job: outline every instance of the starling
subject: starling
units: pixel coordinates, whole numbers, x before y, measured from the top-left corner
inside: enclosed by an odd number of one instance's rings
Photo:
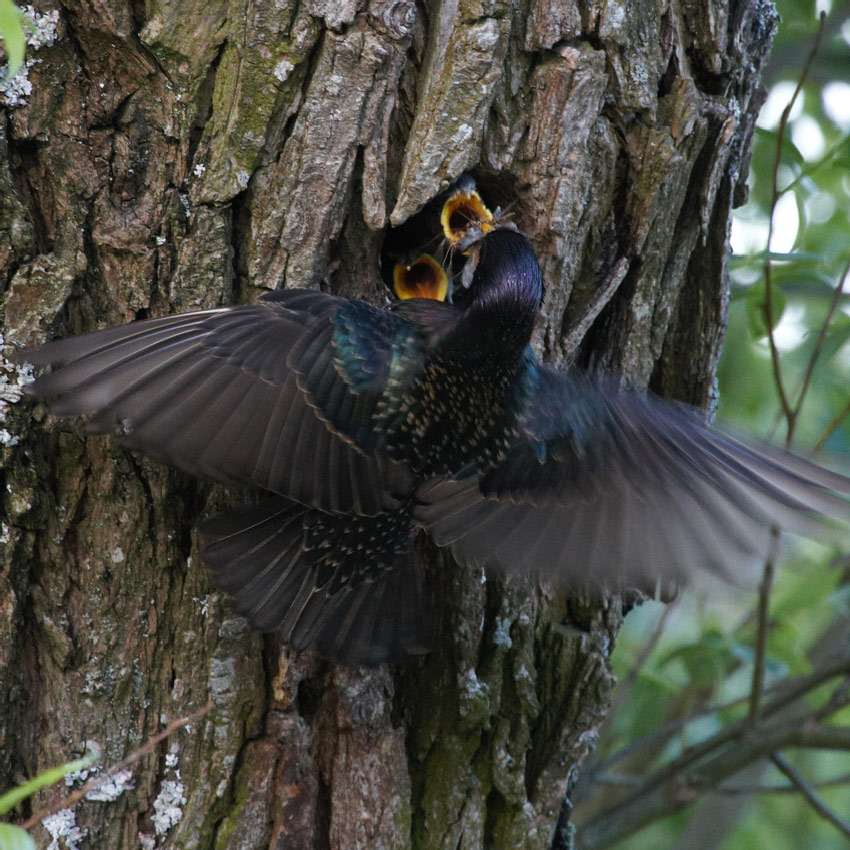
[[[356,300],[290,289],[267,294],[254,304],[168,316],[46,344],[21,354],[18,359],[54,368],[26,388],[57,416],[85,415],[87,433],[116,435],[121,443],[194,474],[262,489],[269,497],[257,507],[220,514],[201,529],[208,541],[201,554],[214,579],[256,629],[274,632],[296,651],[313,644],[322,655],[341,662],[374,664],[430,649],[433,622],[408,556],[414,533],[422,527],[440,544],[489,568],[539,574],[563,583],[624,581],[635,584],[686,577],[702,567],[735,581],[745,563],[765,556],[774,525],[818,538],[850,513],[850,480],[789,454],[764,446],[746,445],[706,426],[697,413],[575,370],[562,372],[540,362],[528,346],[541,300],[541,273],[529,241],[473,200],[468,182],[455,187],[437,211],[472,271],[464,275],[462,304],[421,297],[403,298],[386,311]]]

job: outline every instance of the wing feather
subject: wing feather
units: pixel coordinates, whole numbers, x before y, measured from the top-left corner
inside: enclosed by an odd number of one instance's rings
[[[534,364],[541,372],[530,383],[521,436],[501,465],[476,474],[426,481],[417,488],[415,516],[440,544],[450,546],[457,555],[500,569],[538,573],[569,583],[623,581],[642,584],[687,578],[702,569],[734,582],[748,582],[767,555],[773,526],[827,542],[844,537],[850,516],[850,479],[772,447],[745,443],[708,427],[690,410],[600,382]]]
[[[192,473],[230,482],[254,484],[313,507],[336,512],[354,511],[371,515],[396,507],[413,485],[410,470],[383,454],[374,435],[373,414],[386,372],[377,364],[390,359],[396,331],[405,320],[364,304],[319,293],[287,292],[271,294],[256,304],[160,318],[52,343],[23,353],[18,359],[54,366],[53,371],[32,383],[26,390],[44,401],[55,415],[86,415],[88,433],[115,433],[122,442]],[[337,367],[339,327],[345,325],[344,350],[358,353],[346,371]],[[368,375],[358,372],[360,360],[370,366]]]
[[[238,611],[258,630],[276,632],[284,643],[299,651],[313,644],[322,655],[347,664],[376,664],[428,650],[432,645],[434,626],[431,607],[426,603],[422,578],[406,557],[411,541],[411,520],[405,511],[363,519],[333,516],[278,498],[252,509],[228,512],[212,518],[201,531],[208,541],[200,556],[210,570],[213,582],[232,596]]]

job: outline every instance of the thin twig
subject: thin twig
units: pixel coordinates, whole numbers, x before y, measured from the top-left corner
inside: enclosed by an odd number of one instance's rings
[[[806,395],[810,386],[813,373],[822,352],[823,345],[830,325],[835,312],[838,307],[848,275],[850,275],[850,259],[849,259],[833,292],[826,316],[821,326],[805,372],[794,411],[795,421],[801,410]]]
[[[139,748],[118,763],[88,780],[82,787],[53,804],[41,810],[32,816],[21,825],[23,829],[30,830],[45,818],[63,809],[70,808],[80,801],[86,794],[99,787],[122,770],[135,763],[149,753],[162,741],[177,730],[195,722],[207,714],[212,708],[212,701],[208,701],[202,708],[190,715],[173,721]]]
[[[816,453],[820,451],[828,439],[850,414],[850,399],[845,405],[829,422],[821,436],[816,443],[812,452]]]
[[[764,696],[774,697],[762,710],[762,717],[768,717],[789,705],[836,676],[850,674],[850,656],[842,658],[812,673],[779,682],[764,691]],[[638,750],[653,743],[660,737],[668,736],[692,722],[735,707],[749,700],[749,694],[733,700],[696,711],[687,716],[665,724],[647,735],[632,742],[596,765],[595,770],[602,771]],[[723,729],[712,737],[683,751],[677,758],[675,771],[681,772],[697,760],[736,737],[744,730],[744,721],[738,721]],[[662,774],[661,779],[667,778]],[[666,771],[666,767],[659,770]]]
[[[779,530],[775,525],[771,530],[769,545],[769,553],[763,571],[762,579],[759,589],[759,595],[757,625],[757,631],[749,705],[749,714],[748,719],[751,726],[756,726],[759,721],[760,704],[763,692],[769,628],[769,610],[775,571],[775,561],[778,547],[779,535]]]
[[[835,813],[817,793],[814,788],[781,753],[776,752],[771,754],[770,758],[777,767],[806,798],[813,810],[836,827],[845,837],[850,837],[850,823],[845,820]]]
[[[831,161],[837,154],[842,153],[846,144],[846,136],[842,136],[838,141],[834,142],[818,160],[809,163],[802,167],[796,177],[780,190],[780,194],[783,195],[793,190],[804,182],[809,177]],[[836,14],[835,18],[840,20],[840,16]]]
[[[790,446],[803,399],[807,391],[811,376],[832,312],[829,316],[816,345],[816,353],[804,380],[796,407],[792,408],[784,385],[779,354],[775,338],[772,281],[771,243],[776,208],[780,195],[778,184],[778,176],[782,155],[782,147],[790,114],[804,84],[819,49],[827,15],[823,11],[819,18],[819,26],[811,49],[792,96],[782,113],[778,130],[772,177],[772,195],[764,267],[765,297],[764,308],[774,379],[782,411],[787,423],[785,447]],[[771,530],[768,554],[759,591],[758,620],[749,714],[749,723],[753,728],[758,724],[761,696],[764,680],[767,646],[770,599],[773,587],[775,557],[777,550],[779,531],[775,525]]]
[[[827,702],[813,714],[817,721],[821,722],[833,714],[850,704],[850,678],[845,677],[837,688],[836,687]]]
[[[763,724],[755,733],[740,737],[687,772],[678,772],[660,784],[652,782],[595,815],[587,822],[579,827],[580,845],[588,849],[615,846],[624,838],[656,820],[674,813],[690,805],[701,795],[712,790],[747,766],[780,750],[792,747],[850,751],[850,728],[821,726],[804,719],[797,718],[783,724]]]
[[[727,796],[750,796],[756,794],[799,794],[799,788],[793,784],[766,784],[738,785],[731,783],[722,783],[714,789],[712,793]],[[609,773],[599,776],[594,780],[602,784],[618,787],[640,787],[645,779],[641,776],[634,774]],[[841,787],[850,785],[850,774],[844,774],[814,783],[809,783],[811,787],[818,789]]]
[[[773,164],[771,204],[769,214],[767,245],[764,266],[765,294],[764,310],[774,378],[781,407],[790,427],[796,418],[786,392],[782,375],[779,354],[774,335],[774,311],[772,289],[772,263],[770,256],[776,206],[780,196],[778,184],[778,176],[782,155],[782,148],[787,128],[789,116],[804,85],[820,45],[826,18],[825,12],[821,12],[817,31],[814,42],[792,96],[782,113],[777,133],[776,150]]]
[[[743,737],[751,728],[748,717],[726,726],[710,738],[687,748],[674,759],[646,780],[647,786],[654,786],[682,772],[714,751],[720,749],[730,742]],[[799,684],[778,696],[761,710],[761,719],[766,719],[807,693],[819,684],[844,671],[850,666],[850,659],[844,657],[839,664],[811,674],[807,677],[802,677]]]

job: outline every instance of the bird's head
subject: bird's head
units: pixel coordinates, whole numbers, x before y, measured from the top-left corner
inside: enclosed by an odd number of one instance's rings
[[[475,186],[474,180],[468,175],[463,175],[450,190],[449,196],[442,207],[440,222],[445,238],[450,245],[455,246],[460,242],[474,237],[481,238],[495,228],[495,216],[483,202]]]
[[[478,257],[468,290],[469,309],[497,315],[504,320],[517,321],[529,327],[529,333],[540,307],[542,296],[542,281],[540,269],[531,245],[524,235],[512,229],[496,228],[486,234],[476,245]]]

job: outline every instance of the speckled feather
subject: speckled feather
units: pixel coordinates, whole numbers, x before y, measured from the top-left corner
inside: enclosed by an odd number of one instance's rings
[[[415,530],[411,502],[416,485],[431,475],[453,472],[469,462],[486,467],[506,449],[520,400],[513,385],[522,368],[497,321],[489,329],[486,315],[433,301],[413,299],[384,312],[363,302],[312,292],[286,291],[265,295],[257,304],[161,318],[48,344],[25,354],[27,361],[55,367],[27,389],[58,415],[86,415],[88,433],[112,433],[123,443],[190,472],[230,482],[256,485],[279,496],[269,508],[220,515],[204,525],[208,544],[201,554],[217,584],[235,596],[239,608],[257,628],[277,631],[283,641],[301,649],[311,643],[338,660],[372,663],[422,650],[429,618],[388,606],[386,594],[419,597],[406,557]],[[533,253],[522,236],[504,231],[486,238],[474,280],[477,291],[487,294],[488,280],[513,279],[519,271],[532,282],[522,321],[505,311],[511,332],[521,329],[516,351],[524,351],[539,302],[540,279]],[[508,360],[498,361],[487,357],[489,334],[497,334]],[[344,646],[330,632],[344,627]],[[519,293],[507,291],[513,305]]]

